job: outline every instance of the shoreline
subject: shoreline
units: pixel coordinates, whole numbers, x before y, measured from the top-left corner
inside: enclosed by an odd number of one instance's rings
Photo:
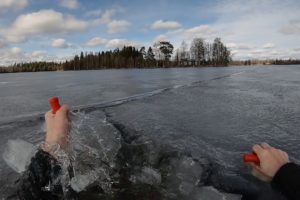
[[[262,64],[240,65],[235,64],[231,65],[224,66],[215,66],[211,65],[201,66],[176,66],[160,67],[162,66],[156,67],[104,67],[96,69],[96,68],[85,69],[75,70],[51,70],[31,71],[26,71],[28,70],[20,71],[1,71],[1,69],[10,68],[8,67],[0,67],[0,74],[4,74],[21,73],[26,73],[45,72],[61,72],[74,71],[72,72],[79,71],[92,71],[111,70],[121,70],[144,69],[166,69],[185,68],[217,68],[236,67],[249,67],[254,66],[252,67],[263,66],[287,66],[300,65],[300,63],[298,64]]]

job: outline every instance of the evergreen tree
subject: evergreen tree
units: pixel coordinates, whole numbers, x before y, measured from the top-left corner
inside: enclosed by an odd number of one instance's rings
[[[158,43],[158,47],[160,51],[164,56],[164,60],[167,61],[169,61],[173,52],[174,47],[173,46],[170,42],[166,41],[161,41]]]
[[[147,51],[146,58],[146,60],[153,61],[155,60],[155,56],[151,47],[149,47]]]

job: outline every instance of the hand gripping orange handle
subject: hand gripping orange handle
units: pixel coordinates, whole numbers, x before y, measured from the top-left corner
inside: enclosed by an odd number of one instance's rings
[[[243,158],[244,162],[252,162],[258,165],[260,164],[260,161],[258,157],[255,153],[250,153],[252,154],[244,154]]]
[[[57,97],[53,97],[48,100],[48,101],[51,107],[53,115],[54,114],[56,114],[56,112],[60,109],[61,105],[60,106],[59,99]]]

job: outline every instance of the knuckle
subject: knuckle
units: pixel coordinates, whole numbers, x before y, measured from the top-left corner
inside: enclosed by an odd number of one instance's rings
[[[48,112],[46,112],[44,116],[46,120],[47,119],[49,118],[51,113],[50,112],[49,110]]]
[[[264,150],[261,152],[261,156],[264,157],[268,157],[270,154],[270,150]]]
[[[69,107],[66,105],[62,105],[58,111],[56,112],[59,113],[65,113],[69,111]]]
[[[281,151],[279,150],[274,148],[269,150],[271,151],[269,152],[276,154],[277,154]]]

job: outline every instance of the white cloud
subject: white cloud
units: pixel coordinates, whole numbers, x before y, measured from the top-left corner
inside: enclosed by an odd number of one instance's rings
[[[127,31],[130,25],[130,22],[129,22],[125,20],[114,20],[112,21],[107,24],[107,29],[108,27],[107,32],[110,34],[114,34],[123,32]]]
[[[125,32],[128,30],[131,24],[129,21],[125,20],[117,20],[113,19],[114,15],[119,12],[123,12],[125,10],[121,7],[117,7],[103,11],[99,9],[97,10],[90,11],[85,15],[90,16],[95,16],[99,18],[95,19],[94,19],[90,21],[90,25],[93,26],[105,25],[108,27],[107,28],[106,32],[110,34],[115,34]]]
[[[290,57],[297,59],[299,59],[300,57],[300,52],[293,52],[289,55],[292,55]]]
[[[269,56],[273,58],[276,56],[270,54],[273,50],[273,54],[282,53],[289,53],[283,49],[291,49],[295,48],[295,42],[300,40],[297,37],[297,31],[295,19],[299,19],[300,15],[299,16],[300,3],[296,0],[283,1],[279,0],[269,1],[253,0],[249,1],[233,0],[223,0],[211,7],[203,9],[203,12],[207,15],[212,15],[217,16],[217,19],[210,25],[213,29],[218,30],[218,34],[226,44],[230,43],[243,44],[250,47],[236,53],[233,58],[236,59],[251,58],[252,55],[255,59],[260,52],[262,57]],[[269,41],[276,41],[276,46],[265,44]],[[251,52],[256,49],[257,51],[260,47],[264,49],[264,44],[267,51],[261,51]],[[282,34],[283,31],[286,34]]]
[[[250,58],[255,59],[278,59],[276,58],[282,59],[286,59],[292,56],[291,52],[288,50],[276,49],[278,50],[262,49],[254,49],[256,50],[252,50],[248,55]]]
[[[229,43],[227,43],[226,46],[227,47],[230,49],[235,50],[251,50],[249,49],[254,48],[246,44]]]
[[[24,59],[24,54],[22,49],[18,47],[14,47],[9,49],[5,49],[1,52],[0,53],[0,65],[6,66],[15,63],[22,62]]]
[[[274,43],[267,43],[263,45],[263,48],[266,49],[272,49],[276,46],[275,45]]]
[[[45,51],[36,50],[38,51],[34,51],[31,53],[31,57],[35,58],[39,58],[43,57],[47,55],[47,52]]]
[[[77,9],[79,6],[79,4],[77,0],[58,0],[60,1],[60,5],[63,7],[70,9]]]
[[[6,43],[3,39],[0,38],[0,49],[6,47],[7,44]]]
[[[229,48],[233,49],[237,49],[238,45],[235,43],[228,43],[225,45]]]
[[[85,15],[88,16],[94,16],[98,17],[102,15],[103,13],[102,9],[97,9],[95,10],[87,11]]]
[[[27,6],[28,5],[28,1],[26,0],[1,0],[0,3],[0,10],[5,9],[9,9],[16,10],[21,9]]]
[[[105,24],[107,24],[113,21],[112,17],[116,14],[116,13],[121,12],[122,9],[120,8],[112,8],[114,9],[109,9],[104,11],[104,12],[101,10],[97,10],[91,11],[86,14],[89,16],[93,16],[100,17],[97,19],[95,19],[90,23],[95,26]]]
[[[66,16],[61,13],[57,12],[53,10],[40,10],[40,11],[22,15],[19,16],[12,25],[12,26],[6,29],[1,29],[0,34],[10,42],[21,42],[32,36],[36,36],[48,34],[71,33],[85,30],[88,27],[88,23],[85,21],[79,20],[71,16]]]
[[[169,34],[170,33],[164,33],[166,34],[161,34],[155,37],[153,41],[153,43],[155,43],[161,41],[166,41],[170,39]]]
[[[256,49],[250,52],[253,54],[261,54],[265,52],[265,50],[263,49]]]
[[[55,48],[66,48],[73,47],[73,46],[72,44],[68,44],[65,40],[66,39],[58,38],[60,39],[56,39],[52,41],[51,46]]]
[[[111,39],[113,40],[109,40],[106,45],[106,48],[111,48],[109,49],[117,48],[121,48],[125,46],[130,46],[141,47],[142,45],[141,43],[134,41],[130,41],[126,39]]]
[[[18,56],[22,54],[22,49],[18,47],[14,47],[10,49],[10,53],[13,55]]]
[[[92,47],[104,45],[107,43],[107,40],[99,37],[96,37],[91,39],[85,43],[85,46]]]
[[[277,56],[282,54],[280,52],[276,50],[273,50],[269,52],[270,54],[271,55]]]
[[[105,24],[110,22],[112,17],[116,14],[117,11],[114,9],[110,9],[108,10],[107,10],[103,13],[98,21],[100,24]]]
[[[66,60],[68,60],[74,57],[74,55],[70,56],[71,55],[62,55],[64,54],[56,55],[50,55],[45,51],[38,50],[30,52],[24,52],[21,48],[17,47],[15,47],[8,49],[4,49],[0,54],[0,66],[7,66],[11,65],[15,63],[28,62],[40,61],[55,62],[62,62]]]
[[[194,38],[199,37],[209,41],[213,40],[217,35],[218,31],[208,25],[198,25],[200,26],[190,27],[192,28],[183,29],[183,28],[170,31],[165,32],[167,33],[161,34],[159,35],[154,38],[153,43],[155,43],[159,41],[170,41],[173,45],[175,49],[180,47],[181,43],[183,40],[188,43],[190,43]]]
[[[92,47],[98,46],[105,45],[106,48],[110,49],[121,48],[125,46],[129,46],[140,47],[143,45],[140,42],[127,40],[128,39],[113,39],[109,40],[102,38],[98,37],[94,37],[96,38],[93,38],[87,42],[86,41],[85,46]]]
[[[298,21],[294,19],[300,19],[299,11],[300,5],[296,0],[285,1],[275,0],[273,2],[257,0],[246,1],[236,0],[222,0],[214,4],[210,7],[200,8],[200,11],[206,16],[216,16],[216,20],[209,24],[205,24],[185,29],[181,28],[158,35],[153,41],[166,40],[172,42],[175,48],[179,47],[182,40],[190,43],[192,38],[199,37],[203,38],[210,43],[216,37],[221,37],[222,41],[229,47],[232,52],[234,59],[261,58],[278,58],[287,57],[292,55],[296,56],[300,54],[292,54],[290,53],[292,49],[299,48],[299,38],[297,34],[298,30]],[[278,32],[279,28],[287,25],[289,21],[289,27],[285,29],[287,36]],[[276,41],[276,45],[273,43],[265,43],[269,41]]]
[[[284,34],[289,35],[296,34],[300,34],[300,20],[290,20],[288,24],[282,27],[279,31]]]
[[[181,24],[175,21],[168,21],[158,20],[154,22],[151,26],[152,29],[176,29],[181,27]]]
[[[186,30],[185,31],[184,35],[185,34],[187,38],[191,38],[200,37],[205,39],[213,37],[216,35],[217,31],[210,26],[208,25],[199,25],[201,26],[197,26]]]
[[[231,55],[235,55],[239,53],[239,51],[237,50],[232,50],[231,53]]]

